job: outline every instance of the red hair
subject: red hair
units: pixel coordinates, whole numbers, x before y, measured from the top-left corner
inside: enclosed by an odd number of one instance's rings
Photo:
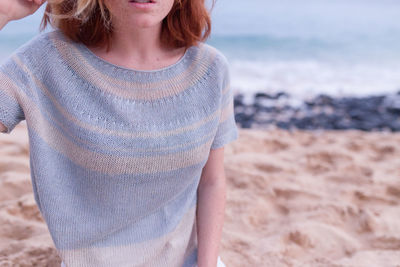
[[[77,42],[81,42],[88,46],[99,45],[105,44],[108,50],[111,45],[113,30],[112,22],[110,20],[110,14],[108,10],[105,6],[103,0],[48,0],[45,13],[42,19],[41,30],[44,30],[48,24],[60,30],[71,39]],[[205,5],[205,0],[175,0],[171,10],[162,23],[161,41],[167,46],[176,48],[183,47],[187,48],[207,39],[211,32],[211,21],[210,14]],[[213,8],[216,0],[212,0]]]

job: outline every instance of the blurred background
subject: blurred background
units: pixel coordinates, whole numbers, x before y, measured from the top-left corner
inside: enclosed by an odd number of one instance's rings
[[[228,186],[226,212],[220,256],[228,267],[259,266],[396,267],[400,267],[400,76],[400,1],[396,0],[218,0],[212,12],[213,23],[212,36],[206,41],[226,55],[230,64],[231,87],[235,95],[235,118],[240,131],[238,140],[225,148],[225,167]],[[34,201],[30,182],[28,141],[25,124],[21,122],[10,135],[0,135],[0,266],[59,266],[60,260],[55,251],[48,232]],[[9,23],[0,33],[0,62],[37,34],[44,7],[34,15],[22,20]]]

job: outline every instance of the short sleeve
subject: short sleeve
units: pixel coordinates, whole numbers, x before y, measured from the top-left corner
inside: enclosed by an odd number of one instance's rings
[[[24,113],[18,100],[18,91],[17,82],[19,73],[12,58],[10,58],[0,65],[0,121],[7,129],[1,133],[9,134],[15,127],[19,122],[25,119]]]
[[[230,82],[230,75],[228,63],[227,59],[222,54],[222,62],[221,75],[223,75],[223,80],[222,85],[220,107],[220,117],[218,127],[212,144],[210,149],[216,149],[224,146],[234,141],[239,138],[239,133],[238,128],[236,124],[234,112],[234,97]]]

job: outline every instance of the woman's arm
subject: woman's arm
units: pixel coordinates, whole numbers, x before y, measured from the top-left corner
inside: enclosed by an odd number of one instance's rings
[[[226,197],[226,179],[224,169],[224,147],[211,150],[209,156],[208,160],[202,172],[200,183],[198,189],[197,218],[198,252],[198,267],[216,267],[219,250],[219,245],[221,240],[224,217]]]
[[[32,14],[46,1],[44,0],[0,0],[0,30],[10,21],[20,19]]]
[[[46,0],[0,0],[0,30],[9,22],[13,20],[17,20],[25,17],[34,13]],[[1,121],[0,124],[0,132],[6,132],[7,128]],[[4,88],[0,88],[1,91]]]

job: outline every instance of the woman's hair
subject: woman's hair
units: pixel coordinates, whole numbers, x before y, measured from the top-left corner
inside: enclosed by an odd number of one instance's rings
[[[103,0],[48,0],[45,13],[42,19],[41,30],[45,29],[48,23],[54,28],[58,28],[60,30],[71,39],[77,42],[81,42],[89,46],[106,44],[107,50],[110,48],[113,31],[112,19],[110,13],[106,7]],[[180,47],[189,47],[196,44],[200,41],[205,41],[209,36],[211,32],[211,21],[210,14],[205,5],[205,0],[174,0],[173,6],[170,12],[162,22],[161,40],[165,45],[177,48]],[[213,9],[216,0],[211,0]]]

